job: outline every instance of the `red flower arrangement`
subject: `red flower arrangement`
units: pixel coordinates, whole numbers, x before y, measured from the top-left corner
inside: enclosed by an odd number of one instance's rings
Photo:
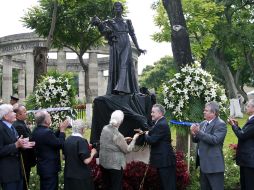
[[[133,161],[129,163],[128,163],[124,171],[123,184],[123,189],[126,190],[156,190],[160,189],[160,186],[159,177],[155,168],[152,168],[151,166],[139,161],[137,162]],[[176,152],[176,169],[177,189],[180,190],[184,190],[189,184],[190,179],[189,174],[187,170],[187,165],[184,160],[184,153],[182,152]],[[92,176],[94,180],[95,188],[97,190],[101,189],[105,189],[105,187],[102,180],[102,174],[100,166],[97,165],[95,159],[93,159],[93,160],[90,164],[90,165],[92,172]],[[141,189],[140,186],[141,184],[143,179],[144,179]]]
[[[184,153],[180,151],[179,151],[177,152],[176,153],[176,177],[177,185],[177,189],[182,190],[187,189],[185,188],[189,185],[190,179],[189,173],[188,171],[187,164],[185,162],[184,157]]]
[[[236,158],[236,154],[238,145],[236,144],[230,144],[229,146],[231,153],[232,151],[233,157],[232,159],[235,160]]]

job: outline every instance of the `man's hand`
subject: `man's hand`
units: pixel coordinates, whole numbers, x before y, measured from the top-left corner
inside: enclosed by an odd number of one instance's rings
[[[130,143],[132,141],[132,137],[126,137],[124,138],[127,143]]]
[[[28,138],[23,138],[23,135],[21,135],[20,139],[19,137],[15,144],[16,148],[22,148],[26,149],[33,148],[35,146],[35,142],[32,141],[31,143]]]
[[[97,153],[97,151],[94,147],[91,151],[91,156],[94,157],[94,155],[98,154]]]
[[[227,121],[231,126],[235,125],[238,126],[238,121],[236,119],[232,118],[228,118]]]
[[[195,135],[199,132],[200,128],[199,124],[195,124],[197,123],[193,124],[192,124],[190,128],[191,134],[194,135]]]
[[[60,132],[64,132],[66,128],[70,125],[69,119],[66,119],[66,120],[62,122],[59,124],[59,128]]]
[[[133,140],[135,140],[139,137],[140,133],[136,133],[133,138]]]

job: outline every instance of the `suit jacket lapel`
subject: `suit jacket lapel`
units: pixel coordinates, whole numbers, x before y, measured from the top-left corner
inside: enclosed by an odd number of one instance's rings
[[[209,131],[214,127],[216,122],[218,118],[217,117],[213,119],[211,123],[210,122],[208,126],[207,126],[205,131]]]
[[[6,133],[7,133],[10,138],[14,140],[16,139],[13,134],[11,130],[11,129],[8,128],[8,126],[6,126],[6,124],[1,121],[1,123],[5,132]]]

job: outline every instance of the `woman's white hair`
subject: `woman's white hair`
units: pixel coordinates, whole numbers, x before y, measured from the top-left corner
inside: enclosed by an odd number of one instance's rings
[[[111,114],[111,118],[109,124],[110,124],[115,127],[119,127],[121,124],[124,118],[124,114],[121,110],[117,110],[115,111]]]
[[[0,106],[0,120],[2,120],[5,115],[12,111],[13,111],[13,106],[10,104],[3,104],[1,105]]]
[[[87,126],[83,120],[79,119],[78,120],[74,120],[72,123],[72,131],[73,133],[77,133],[82,134],[82,130],[87,127]]]

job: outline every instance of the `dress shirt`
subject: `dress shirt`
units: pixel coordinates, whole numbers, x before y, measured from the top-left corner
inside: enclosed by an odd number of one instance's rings
[[[6,121],[2,120],[5,125],[6,123],[6,125],[12,132],[15,137],[18,138],[18,134],[16,130],[12,125],[12,124]]]
[[[253,116],[254,118],[254,115],[249,116],[249,120],[248,118],[249,121]]]

